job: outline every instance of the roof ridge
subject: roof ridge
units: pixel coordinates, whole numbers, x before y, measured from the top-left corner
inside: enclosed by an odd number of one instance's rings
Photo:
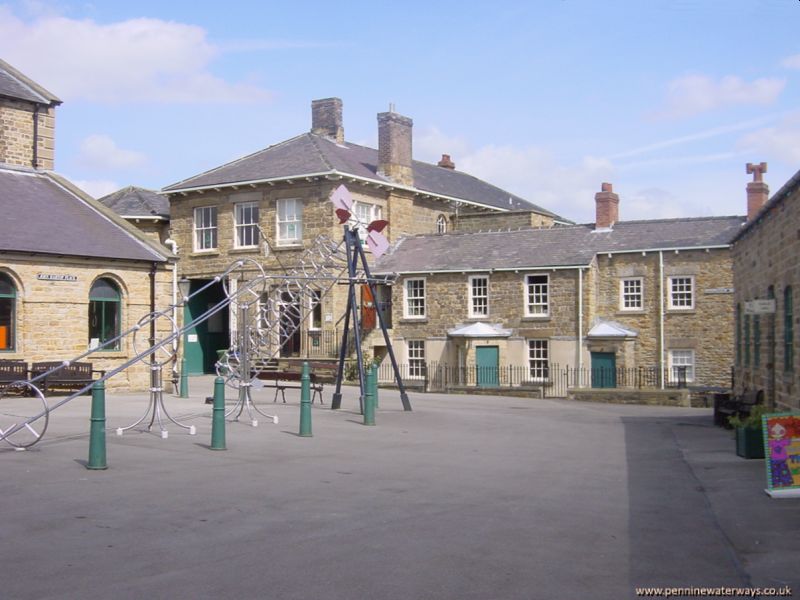
[[[619,221],[614,225],[621,224],[650,223],[681,222],[691,221],[712,220],[741,219],[746,217],[743,215],[716,215],[714,216],[678,217],[655,219],[640,219],[623,221]],[[589,223],[586,225],[594,225],[594,223]]]
[[[320,158],[325,165],[331,170],[335,170],[332,164],[328,159],[324,152],[318,143],[318,138],[323,137],[312,133],[308,133],[309,137],[312,144],[316,150]]]
[[[5,61],[0,58],[0,68],[7,73],[19,83],[37,96],[45,100],[47,104],[62,104],[61,100],[51,92],[25,75]]]

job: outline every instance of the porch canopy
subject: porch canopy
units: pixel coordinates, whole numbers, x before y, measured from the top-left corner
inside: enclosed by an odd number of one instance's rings
[[[498,324],[492,324],[481,322],[478,322],[469,324],[461,325],[447,331],[449,337],[474,338],[498,338],[509,337],[513,332],[509,329],[504,329]]]
[[[637,337],[638,333],[619,324],[611,321],[599,322],[591,328],[587,334],[587,338],[622,338]]]

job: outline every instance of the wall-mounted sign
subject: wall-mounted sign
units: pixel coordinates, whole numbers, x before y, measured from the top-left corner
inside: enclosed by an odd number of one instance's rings
[[[731,288],[721,287],[719,288],[710,288],[705,290],[705,294],[733,294],[735,289]]]
[[[762,416],[762,423],[764,438],[768,487],[765,491],[772,497],[800,497],[800,415],[793,413],[776,413]]]
[[[776,309],[776,304],[774,299],[761,299],[757,300],[753,300],[745,302],[745,315],[751,315],[774,314]]]
[[[72,282],[77,281],[77,276],[73,275],[66,274],[52,273],[37,273],[37,280],[54,281],[68,281]]]

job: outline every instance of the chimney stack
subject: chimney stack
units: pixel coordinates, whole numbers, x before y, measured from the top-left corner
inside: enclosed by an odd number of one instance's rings
[[[769,190],[768,186],[763,180],[763,173],[767,173],[767,163],[763,162],[758,164],[746,163],[746,172],[753,175],[753,180],[747,184],[747,220],[750,221],[755,217],[767,201],[769,196]]]
[[[342,100],[338,98],[327,98],[312,101],[312,124],[311,133],[327,137],[339,144],[344,144],[343,120],[342,115]]]
[[[409,118],[392,111],[377,114],[378,124],[378,173],[386,176],[399,184],[413,186],[412,153],[412,133],[413,121]]]
[[[601,187],[601,191],[595,194],[596,208],[596,216],[595,229],[607,229],[612,227],[619,219],[619,195],[613,192],[612,183],[602,183]]]
[[[450,154],[442,154],[442,158],[437,164],[439,167],[448,169],[453,170],[455,169],[455,163],[451,159]]]

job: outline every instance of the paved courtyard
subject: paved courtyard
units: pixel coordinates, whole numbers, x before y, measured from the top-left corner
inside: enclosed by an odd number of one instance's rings
[[[764,462],[736,458],[731,433],[712,427],[710,410],[578,403],[559,400],[410,394],[414,412],[403,413],[397,392],[382,389],[376,427],[362,426],[354,388],[345,388],[342,411],[329,411],[330,392],[326,388],[325,407],[313,406],[313,438],[299,438],[299,394],[287,391],[287,404],[274,404],[267,390],[256,391],[257,405],[280,418],[276,426],[261,416],[258,428],[245,423],[227,424],[227,451],[209,451],[211,378],[192,378],[190,399],[166,398],[168,410],[198,429],[194,437],[170,423],[168,439],[135,430],[116,437],[113,430],[136,420],[147,407],[147,394],[108,396],[107,471],[89,471],[83,467],[88,456],[89,397],[76,399],[53,413],[47,438],[26,453],[1,448],[0,596],[4,599],[212,598],[327,599],[633,599],[635,586],[790,586],[800,595],[800,499],[773,500],[764,494]]]

